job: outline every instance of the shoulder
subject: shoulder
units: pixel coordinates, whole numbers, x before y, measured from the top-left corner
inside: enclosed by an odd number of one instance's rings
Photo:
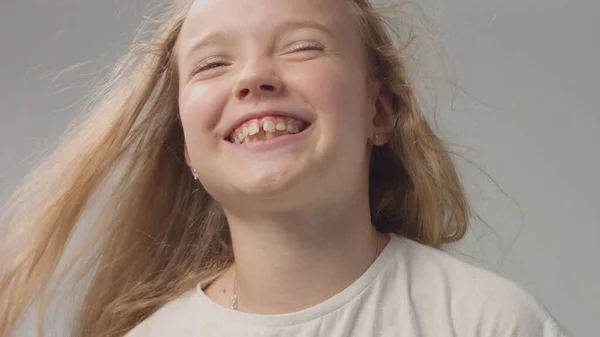
[[[535,336],[552,337],[565,336],[556,322],[538,300],[522,287],[511,281],[487,270],[469,264],[458,259],[443,251],[406,239],[398,239],[395,269],[400,279],[406,278],[408,290],[416,313],[430,314],[435,313],[439,317],[446,317],[460,336]]]
[[[158,337],[169,336],[174,337],[194,335],[196,327],[189,323],[197,321],[193,315],[198,312],[195,307],[195,302],[193,299],[194,291],[189,291],[180,297],[166,304],[153,314],[135,327],[124,337]]]

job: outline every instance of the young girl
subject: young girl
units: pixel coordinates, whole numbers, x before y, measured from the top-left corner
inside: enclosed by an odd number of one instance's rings
[[[117,70],[91,119],[70,134],[62,147],[32,177],[11,202],[2,222],[13,229],[2,247],[12,263],[0,279],[0,335],[9,337],[34,299],[38,301],[42,318],[60,282],[74,266],[88,273],[77,276],[90,282],[72,336],[152,336],[191,337],[295,336],[360,337],[370,336],[443,337],[566,336],[544,308],[522,289],[499,277],[456,260],[436,248],[461,239],[467,229],[468,207],[448,151],[430,129],[415,98],[402,58],[389,35],[383,17],[364,0],[198,0],[172,4],[157,36],[141,61],[129,57]],[[67,246],[81,219],[94,218],[92,229],[72,265],[57,269]],[[104,210],[89,217],[89,204],[103,202]]]

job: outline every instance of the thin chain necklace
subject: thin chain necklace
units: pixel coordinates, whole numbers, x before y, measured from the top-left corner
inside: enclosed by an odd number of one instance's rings
[[[238,309],[238,299],[236,285],[236,270],[234,267],[232,278],[232,288],[231,305],[231,309],[237,311]],[[377,233],[376,240],[376,249],[374,258],[372,263],[374,263],[377,259],[380,253],[379,246],[379,233]]]

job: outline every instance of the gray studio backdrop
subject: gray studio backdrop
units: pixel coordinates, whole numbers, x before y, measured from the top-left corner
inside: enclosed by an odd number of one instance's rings
[[[440,46],[460,87],[452,106],[449,100],[439,102],[440,123],[445,139],[461,147],[455,148],[489,173],[512,200],[480,172],[463,160],[459,163],[472,203],[488,225],[476,220],[474,230],[459,248],[463,258],[491,269],[521,284],[538,297],[574,336],[598,336],[597,320],[600,316],[600,177],[600,116],[598,98],[600,75],[600,2],[593,0],[422,0],[418,2],[435,21]],[[82,98],[89,92],[91,80],[96,79],[123,53],[143,15],[159,1],[0,0],[0,204],[4,202],[37,159],[40,152],[53,143],[82,106]],[[26,326],[22,336],[33,336],[33,330]]]

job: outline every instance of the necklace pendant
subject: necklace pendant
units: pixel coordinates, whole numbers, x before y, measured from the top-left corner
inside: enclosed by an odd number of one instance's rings
[[[237,294],[234,292],[231,299],[231,309],[236,310],[237,312],[238,308],[238,301]]]

